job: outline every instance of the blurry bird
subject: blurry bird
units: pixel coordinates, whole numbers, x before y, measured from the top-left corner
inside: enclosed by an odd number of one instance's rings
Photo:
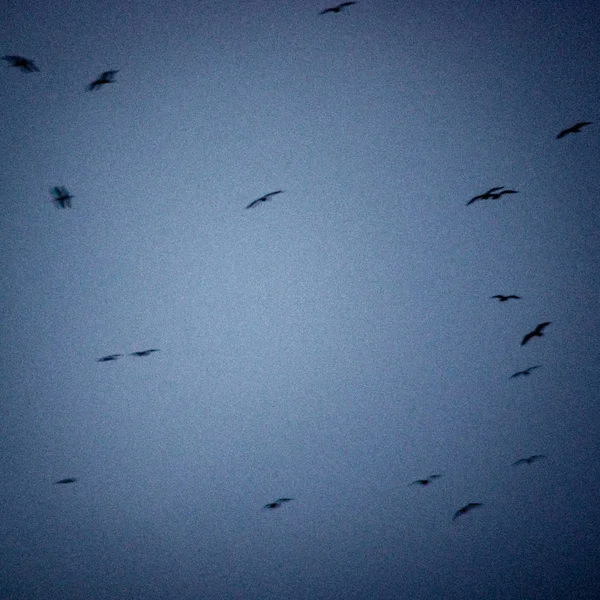
[[[289,502],[293,500],[293,498],[279,498],[273,502],[267,503],[269,504],[264,505],[263,509],[267,509],[271,510],[275,509],[279,507],[284,503]]]
[[[54,482],[54,484],[69,484],[73,483],[77,481],[77,478],[64,478],[66,479],[57,480],[59,481]]]
[[[528,368],[522,371],[517,372],[513,374],[510,378],[514,378],[522,375],[525,376],[529,375],[531,372],[533,370],[541,367],[541,365],[537,365]]]
[[[521,345],[525,345],[531,338],[535,337],[539,337],[544,336],[542,332],[545,327],[552,323],[550,322],[544,322],[536,326],[534,330],[526,334],[522,340]]]
[[[507,190],[502,187],[495,187],[497,188],[492,188],[483,194],[482,194],[471,199],[467,204],[467,206],[478,200],[493,199],[499,199],[502,195],[507,194],[514,194],[519,192],[516,190]]]
[[[103,85],[115,82],[114,81],[114,77],[119,70],[112,70],[106,71],[101,73],[101,74],[98,78],[88,85],[88,90],[93,91]]]
[[[481,503],[468,503],[468,504],[462,507],[456,511],[454,515],[452,520],[455,521],[457,518],[466,513],[477,507],[483,506],[483,504]]]
[[[100,358],[96,361],[101,362],[105,362],[117,360],[119,357],[124,356],[121,354],[112,354]]]
[[[432,481],[442,476],[439,474],[433,474],[435,475],[430,475],[429,478],[416,480],[409,484],[410,485],[417,485],[425,486],[429,485]]]
[[[68,190],[64,187],[56,186],[50,190],[54,197],[53,200],[57,208],[71,208],[71,200],[73,196],[69,194]]]
[[[559,139],[571,133],[577,133],[581,132],[581,128],[590,124],[592,124],[592,122],[579,122],[577,123],[571,127],[561,131],[556,137],[556,139]]]
[[[351,5],[356,4],[356,2],[352,1],[348,1],[350,2],[344,2],[334,7],[329,8],[322,11],[318,14],[325,14],[330,12],[333,13],[338,13],[344,8]]]
[[[151,353],[159,351],[159,349],[150,349],[142,351],[137,351],[130,354],[131,356],[144,357],[150,355]]]
[[[259,203],[262,202],[269,200],[272,196],[282,193],[285,190],[279,190],[266,194],[263,196],[254,200],[249,204],[245,207],[248,209],[253,207]]]
[[[516,295],[506,295],[508,296],[498,294],[491,297],[489,298],[493,299],[497,299],[501,302],[505,302],[509,300],[510,299],[521,299],[521,297]]]
[[[34,72],[39,70],[35,65],[33,61],[17,55],[8,55],[3,57],[3,59],[11,63],[10,66],[20,68],[24,72]]]
[[[511,464],[513,465],[511,466],[518,466],[524,464],[530,464],[536,461],[547,457],[544,455],[532,455],[531,457],[525,458],[520,459]]]

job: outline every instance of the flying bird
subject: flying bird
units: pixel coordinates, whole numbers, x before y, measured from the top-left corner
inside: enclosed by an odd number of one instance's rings
[[[519,192],[516,190],[509,190],[503,189],[503,186],[501,187],[492,188],[486,192],[477,196],[476,196],[467,202],[467,206],[478,200],[492,199],[497,200],[503,195],[508,194],[514,194]]]
[[[536,326],[534,330],[526,334],[522,340],[521,345],[525,345],[531,338],[535,337],[539,337],[543,336],[543,329],[548,326],[552,322],[544,322]]]
[[[7,55],[2,58],[12,64],[8,66],[20,68],[24,72],[35,72],[40,70],[36,66],[32,60],[16,55]]]
[[[54,484],[69,484],[73,483],[77,481],[77,478],[64,478],[66,479],[57,480],[59,481],[54,482]]]
[[[114,82],[114,77],[119,70],[111,70],[109,71],[102,72],[100,76],[95,80],[89,84],[87,88],[89,91],[93,91],[99,88],[100,86]]]
[[[556,139],[559,139],[571,133],[577,133],[581,132],[581,128],[588,125],[592,124],[592,122],[579,122],[577,123],[571,127],[561,131],[556,137]]]
[[[541,365],[536,365],[528,368],[522,371],[517,372],[513,374],[510,378],[514,378],[522,375],[525,376],[530,375],[531,371],[533,370],[541,367]]]
[[[456,511],[454,515],[452,520],[454,521],[459,517],[477,507],[483,506],[483,504],[481,503],[468,503],[468,504],[462,507]]]
[[[518,466],[524,464],[530,464],[546,457],[545,455],[532,455],[532,456],[525,458],[520,459],[511,464],[513,465],[511,466]]]
[[[253,207],[259,203],[262,202],[269,200],[272,196],[282,193],[285,190],[279,190],[266,194],[263,196],[254,200],[249,204],[245,207],[248,209]]]
[[[420,479],[416,480],[409,484],[410,485],[419,485],[423,486],[423,487],[428,485],[434,480],[442,476],[439,474],[432,474],[434,475],[430,475],[427,479]]]
[[[491,297],[489,298],[494,299],[498,299],[500,303],[501,302],[505,302],[509,300],[510,299],[521,299],[521,297],[516,295],[502,295],[498,294]]]
[[[57,208],[71,208],[71,200],[73,197],[68,191],[65,187],[57,186],[51,189],[51,193],[54,195],[53,200]]]
[[[320,15],[328,13],[338,13],[344,8],[351,5],[356,4],[356,2],[352,1],[348,1],[350,2],[344,2],[334,7],[328,8],[324,10],[319,13]]]
[[[120,354],[111,354],[97,359],[97,362],[105,362],[117,360],[120,357],[124,355]]]
[[[279,507],[284,503],[289,502],[293,500],[293,498],[280,498],[276,500],[265,505],[264,505],[263,509],[273,510]]]
[[[159,351],[159,349],[150,349],[142,351],[137,351],[130,354],[131,356],[144,357],[149,355],[152,353]]]

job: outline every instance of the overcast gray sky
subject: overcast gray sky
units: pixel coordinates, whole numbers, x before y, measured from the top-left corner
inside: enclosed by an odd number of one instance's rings
[[[599,171],[600,11],[597,1],[422,1],[361,0],[338,13],[318,14],[335,2],[298,0],[96,2],[5,0],[0,8],[0,54],[32,58],[40,72],[27,73],[0,63],[0,195],[2,202],[0,493],[0,599],[5,600],[141,600],[586,599],[599,598],[600,509]],[[73,196],[71,209],[56,209],[49,190],[64,185]],[[519,192],[466,205],[469,199],[499,185]],[[91,92],[85,87],[106,70],[118,70],[114,82]],[[545,335],[520,346],[524,334],[547,320]],[[285,192],[246,211],[248,202],[277,189]],[[558,132],[582,120],[593,124],[557,140]],[[471,501],[484,505],[452,521],[453,513]],[[535,453],[548,458],[514,468],[512,462]],[[281,497],[294,498],[273,511],[261,507]],[[438,473],[443,476],[424,487],[409,483]],[[517,294],[522,299],[499,303],[495,294]],[[129,355],[151,347],[161,350],[143,358]],[[98,362],[98,357],[123,353],[117,361]],[[538,364],[529,376],[510,376]]]

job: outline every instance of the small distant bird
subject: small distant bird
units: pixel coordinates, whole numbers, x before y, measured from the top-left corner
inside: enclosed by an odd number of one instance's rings
[[[111,354],[97,359],[98,362],[105,362],[117,360],[120,357],[124,355],[120,354]]]
[[[54,195],[53,200],[57,208],[71,208],[71,200],[73,197],[68,191],[65,187],[58,186],[51,189],[51,193]]]
[[[353,1],[348,1],[350,2],[344,2],[334,7],[328,8],[324,10],[319,13],[320,15],[325,14],[330,12],[333,13],[338,13],[344,8],[352,5],[357,3]]]
[[[119,70],[111,70],[109,71],[102,72],[100,76],[95,80],[89,84],[87,88],[89,91],[93,91],[99,88],[100,86],[114,82],[114,77]]]
[[[530,464],[546,457],[545,455],[532,455],[531,457],[525,458],[520,459],[511,464],[513,465],[511,466],[518,466],[524,464]]]
[[[267,503],[269,504],[264,505],[263,509],[273,510],[279,507],[284,503],[289,502],[293,500],[293,498],[279,498],[273,502]]]
[[[468,504],[462,507],[456,511],[454,515],[452,520],[454,521],[459,517],[477,507],[483,506],[483,504],[481,503],[468,503]]]
[[[142,351],[137,351],[130,354],[131,356],[144,357],[149,355],[152,353],[159,351],[159,349],[150,349]]]
[[[8,66],[20,68],[24,72],[35,72],[40,70],[36,66],[33,61],[18,55],[7,55],[2,58],[12,64]]]
[[[467,202],[467,206],[478,200],[495,199],[499,199],[502,195],[507,194],[514,194],[519,192],[515,190],[508,190],[504,189],[504,185],[499,187],[495,187],[490,189],[484,193],[474,197]]]
[[[510,378],[514,378],[522,375],[525,376],[530,375],[531,371],[533,370],[541,367],[541,365],[536,365],[525,369],[525,370],[514,373]]]
[[[248,209],[253,207],[259,203],[262,202],[269,200],[272,196],[282,193],[285,190],[279,190],[266,194],[263,196],[254,200],[249,204],[245,207]]]
[[[505,302],[509,300],[510,299],[521,299],[521,297],[516,295],[502,295],[498,294],[491,297],[489,298],[494,299],[498,299],[500,303],[501,302]]]
[[[66,479],[57,480],[59,481],[54,482],[54,484],[69,484],[73,483],[77,481],[77,478],[64,478]]]
[[[522,340],[521,345],[525,345],[531,338],[535,337],[539,337],[544,336],[542,332],[544,328],[548,326],[552,322],[544,322],[536,326],[534,330],[526,334]]]
[[[425,486],[429,485],[432,481],[442,476],[439,474],[432,474],[434,475],[430,475],[427,479],[419,479],[414,481],[410,484],[408,485],[418,485]]]
[[[581,128],[588,125],[592,124],[592,122],[579,122],[577,123],[571,127],[561,131],[556,137],[556,139],[559,139],[571,133],[577,133],[581,132]]]

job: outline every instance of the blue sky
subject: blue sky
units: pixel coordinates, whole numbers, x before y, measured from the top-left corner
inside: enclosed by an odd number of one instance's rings
[[[337,14],[318,15],[328,2],[194,2],[80,3],[5,2],[0,54],[26,56],[40,68],[33,74],[0,64],[2,248],[0,467],[5,485],[0,507],[0,597],[18,600],[73,599],[449,599],[596,598],[599,588],[594,573],[599,541],[598,477],[600,324],[598,129],[600,12],[595,2],[403,2],[361,0]],[[49,189],[64,185],[74,197],[72,209],[56,210]],[[104,70],[118,69],[114,83],[90,93],[85,87]],[[494,185],[520,193],[464,205]],[[544,336],[520,347],[523,335],[543,321],[552,321]],[[593,122],[579,133],[555,140],[558,132],[580,121]],[[247,211],[248,202],[279,188],[285,192]],[[485,505],[452,522],[454,512],[470,501]],[[548,459],[516,468],[511,463],[536,453]],[[435,472],[443,476],[425,488],[408,485]],[[272,512],[260,509],[281,496],[295,499]],[[489,297],[517,293],[522,300],[500,303]],[[148,347],[161,351],[140,359],[128,354]],[[539,364],[529,377],[509,378],[514,372]],[[101,364],[96,359],[117,352],[126,356]],[[66,476],[79,479],[73,485],[52,485]]]

